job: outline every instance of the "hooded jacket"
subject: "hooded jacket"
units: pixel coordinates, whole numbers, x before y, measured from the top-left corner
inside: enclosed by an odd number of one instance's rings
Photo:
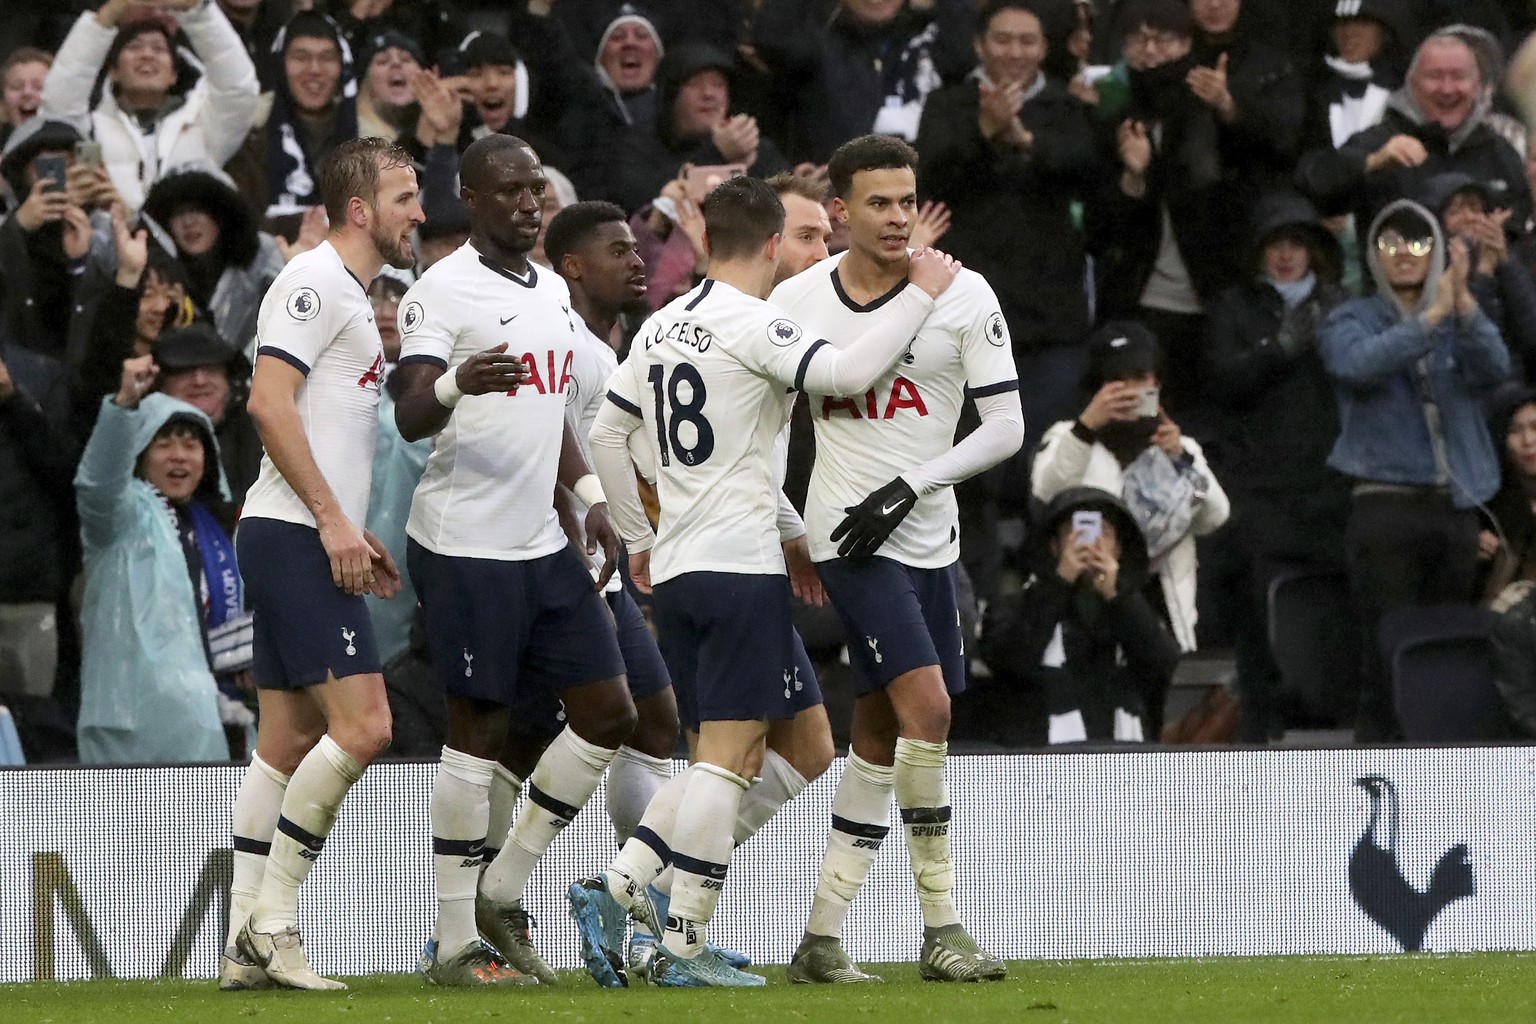
[[[1208,485],[1204,500],[1194,512],[1188,531],[1160,556],[1154,572],[1158,576],[1173,633],[1183,652],[1196,650],[1196,573],[1198,565],[1195,538],[1213,532],[1226,521],[1230,512],[1229,499],[1206,460],[1200,444],[1186,435],[1182,440],[1187,469],[1204,477]],[[1060,421],[1047,429],[1031,470],[1032,492],[1037,500],[1049,503],[1073,486],[1097,488],[1121,499],[1125,491],[1125,469],[1113,453],[1099,441],[1087,442],[1074,430],[1075,421]]]
[[[1221,428],[1206,439],[1207,453],[1230,492],[1284,492],[1294,497],[1341,491],[1342,480],[1325,465],[1339,428],[1332,383],[1316,350],[1316,334],[1330,311],[1349,296],[1338,283],[1342,252],[1336,238],[1320,224],[1313,206],[1294,191],[1266,196],[1255,212],[1255,226],[1246,267],[1254,271],[1247,281],[1223,292],[1211,307],[1207,328],[1206,365],[1208,392],[1221,414]],[[1280,293],[1262,274],[1262,246],[1283,227],[1305,233],[1318,266],[1311,268],[1315,278],[1311,293],[1289,312]]]
[[[1474,242],[1470,243],[1472,260],[1469,287],[1478,304],[1498,329],[1509,351],[1515,375],[1523,378],[1536,368],[1536,280],[1512,251],[1488,275],[1478,270],[1478,245]],[[1440,218],[1443,229],[1445,212],[1453,198],[1464,191],[1473,190],[1482,193],[1486,209],[1495,208],[1494,198],[1482,183],[1461,172],[1449,172],[1432,176],[1426,184],[1426,192],[1420,201]]]
[[[297,214],[320,203],[318,179],[320,161],[338,144],[358,135],[356,104],[357,83],[352,50],[344,35],[329,17],[310,11],[297,12],[275,37],[265,64],[266,79],[272,83],[271,91],[261,95],[254,127],[236,162],[227,169],[238,180],[240,191],[253,197],[252,205],[264,209],[269,219]],[[303,33],[322,34],[336,43],[341,57],[340,75],[331,108],[311,127],[295,106],[289,87],[283,57],[290,36],[298,25]]]
[[[1426,119],[1406,86],[1393,93],[1380,123],[1355,135],[1339,148],[1321,147],[1304,154],[1297,167],[1295,180],[1298,188],[1314,202],[1325,216],[1353,213],[1364,254],[1365,232],[1386,205],[1404,196],[1424,196],[1427,183],[1433,176],[1450,171],[1460,171],[1487,185],[1494,206],[1512,209],[1511,223],[1522,226],[1531,213],[1531,199],[1522,158],[1505,139],[1485,123],[1489,102],[1480,99],[1465,122],[1449,134],[1439,125]],[[1416,167],[1389,166],[1368,174],[1365,168],[1368,157],[1396,135],[1408,135],[1422,142],[1428,158]]]
[[[1397,485],[1449,488],[1455,507],[1464,509],[1489,500],[1499,485],[1499,468],[1482,409],[1483,396],[1511,376],[1510,356],[1496,328],[1480,308],[1467,317],[1452,314],[1427,331],[1420,315],[1433,301],[1446,261],[1446,241],[1434,216],[1418,203],[1403,199],[1385,206],[1369,226],[1365,259],[1379,293],[1345,302],[1333,310],[1320,334],[1320,353],[1334,384],[1341,428],[1328,465],[1356,480]],[[1428,274],[1417,306],[1405,315],[1389,285],[1374,244],[1385,221],[1402,210],[1417,214],[1432,231],[1433,247]]]
[[[137,460],[164,424],[177,414],[193,416],[203,426],[208,460],[194,500],[211,500],[227,495],[210,422],[198,409],[162,394],[149,394],[131,411],[106,398],[74,480],[85,555],[85,588],[81,614],[83,645],[78,749],[85,763],[183,763],[227,760],[228,748],[216,708],[216,686],[205,651],[199,601],[193,590],[175,520],[164,498],[147,482],[133,475]]]
[[[627,133],[628,144],[622,161],[612,161],[610,198],[628,211],[636,210],[655,199],[684,163],[702,167],[729,163],[709,135],[691,139],[679,138],[673,130],[673,109],[683,85],[696,74],[713,68],[730,78],[732,62],[728,56],[703,43],[687,43],[669,50],[659,65],[656,79],[657,105],[655,131],[647,133],[635,128]],[[791,167],[771,138],[761,135],[755,161],[748,169],[749,175],[763,179]]]
[[[91,11],[81,15],[61,46],[44,86],[39,117],[71,122],[82,134],[101,143],[104,165],[129,210],[140,208],[150,185],[172,167],[196,162],[222,166],[238,151],[253,123],[258,97],[257,76],[242,40],[212,0],[176,16],[202,67],[202,74],[185,95],[182,103],[159,119],[153,131],[146,135],[135,118],[119,106],[109,82],[104,85],[94,110],[90,100],[118,31],[99,24]]]
[[[1128,736],[1126,717],[1137,717],[1141,707],[1140,692],[1171,678],[1180,656],[1179,646],[1142,593],[1148,577],[1146,544],[1130,512],[1114,495],[1093,487],[1075,487],[1062,491],[1049,503],[1034,534],[1032,573],[1017,594],[1002,595],[988,605],[982,633],[981,654],[994,673],[1011,683],[1033,682],[1044,690],[1051,739],[1141,739],[1139,722]],[[1051,545],[1061,524],[1079,510],[1095,510],[1113,525],[1121,547],[1115,600],[1107,600],[1081,583],[1069,584],[1060,577]]]
[[[144,204],[144,212],[168,229],[171,217],[181,208],[191,206],[208,213],[218,225],[219,235],[214,250],[198,258],[177,252],[193,281],[193,298],[209,312],[222,338],[241,351],[253,346],[260,303],[268,288],[285,266],[282,254],[272,236],[258,230],[257,220],[249,204],[219,174],[194,169],[175,172],[154,184]]]

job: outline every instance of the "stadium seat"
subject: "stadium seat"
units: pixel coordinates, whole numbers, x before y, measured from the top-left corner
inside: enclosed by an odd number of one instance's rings
[[[1510,721],[1494,682],[1490,613],[1477,606],[1448,604],[1397,610],[1383,618],[1380,636],[1382,655],[1390,669],[1396,706],[1407,742],[1446,743],[1504,739],[1510,735]]]
[[[1306,719],[1308,725],[1337,724],[1347,720],[1358,698],[1361,667],[1360,630],[1354,610],[1348,578],[1342,570],[1299,568],[1280,574],[1271,584],[1268,594],[1268,624],[1270,644],[1280,676],[1282,706],[1300,712],[1286,717]]]

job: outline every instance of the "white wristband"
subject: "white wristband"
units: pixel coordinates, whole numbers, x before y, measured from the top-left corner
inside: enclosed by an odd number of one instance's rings
[[[434,393],[439,404],[450,410],[456,407],[464,396],[456,382],[456,368],[451,368],[436,380],[433,387]]]
[[[577,480],[572,490],[576,497],[589,507],[607,502],[606,497],[599,479],[596,474],[589,473]]]

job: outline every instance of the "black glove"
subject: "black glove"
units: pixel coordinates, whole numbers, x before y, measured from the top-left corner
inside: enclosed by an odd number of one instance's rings
[[[874,555],[916,504],[917,496],[908,484],[899,477],[872,493],[858,505],[845,507],[848,516],[832,531],[830,539],[835,542],[841,540],[837,553],[843,557],[860,557]]]

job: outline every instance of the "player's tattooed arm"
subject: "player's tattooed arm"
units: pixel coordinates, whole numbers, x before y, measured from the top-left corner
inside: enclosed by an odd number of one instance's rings
[[[415,441],[436,434],[445,427],[455,405],[464,396],[504,393],[511,395],[529,378],[528,370],[519,358],[507,354],[507,343],[473,355],[449,371],[431,361],[403,361],[396,371],[400,384],[396,407],[396,425],[405,441]]]

